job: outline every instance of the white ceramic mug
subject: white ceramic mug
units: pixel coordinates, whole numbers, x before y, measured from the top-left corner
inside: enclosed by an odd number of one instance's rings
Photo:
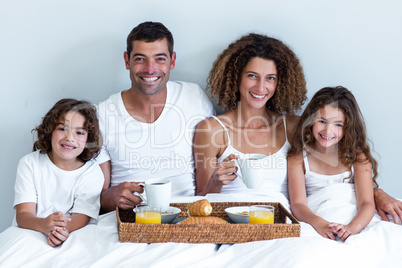
[[[170,180],[171,179],[163,178],[156,178],[154,179],[149,179],[145,181],[145,185],[146,201],[150,206],[156,206],[160,207],[162,212],[167,211],[169,207],[171,198],[171,192],[172,184]]]
[[[238,158],[239,167],[241,171],[241,177],[239,176],[247,187],[247,188],[254,189],[262,187],[263,182],[265,169],[263,164],[264,158],[267,156],[263,154],[245,154],[244,157]]]

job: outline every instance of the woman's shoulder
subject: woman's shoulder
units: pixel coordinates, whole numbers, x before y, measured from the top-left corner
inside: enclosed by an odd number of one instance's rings
[[[208,118],[201,121],[197,126],[195,132],[195,136],[194,143],[199,143],[212,142],[212,139],[215,145],[219,147],[227,144],[226,133],[227,129],[224,127],[227,122],[225,122],[224,116],[220,115],[216,117],[212,116]]]
[[[229,117],[228,113],[224,113],[216,116],[212,116],[208,118],[203,120],[197,125],[197,129],[201,129],[206,130],[206,129],[217,130],[222,129],[228,125],[230,125],[231,120],[232,122],[230,115]]]
[[[290,142],[292,141],[295,131],[295,130],[300,118],[300,116],[296,115],[286,115],[286,120],[287,132],[287,136]]]
[[[299,122],[300,116],[296,115],[286,115],[286,123],[289,128],[294,129],[298,123]]]

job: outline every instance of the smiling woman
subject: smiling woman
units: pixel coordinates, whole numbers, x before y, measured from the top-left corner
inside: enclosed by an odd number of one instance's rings
[[[251,109],[258,109],[265,106],[268,100],[274,95],[277,84],[277,72],[275,64],[272,60],[268,60],[260,58],[253,58],[245,67],[245,68],[241,75],[240,94],[240,101],[243,105],[247,105]]]
[[[210,193],[221,193],[252,191],[243,184],[241,173],[236,163],[233,159],[242,158],[251,153],[267,155],[262,161],[273,163],[286,163],[286,154],[290,145],[288,138],[292,136],[293,128],[298,118],[292,114],[300,109],[306,98],[305,80],[302,68],[297,57],[285,44],[278,40],[267,36],[256,34],[249,34],[232,43],[218,57],[214,63],[209,75],[208,84],[212,95],[217,95],[219,104],[226,112],[216,117],[212,117],[201,122],[197,128],[194,140],[194,151],[196,167],[196,194],[203,195]],[[264,172],[264,180],[261,188],[253,191],[264,192],[272,190],[282,193],[287,197],[287,165],[270,165]]]

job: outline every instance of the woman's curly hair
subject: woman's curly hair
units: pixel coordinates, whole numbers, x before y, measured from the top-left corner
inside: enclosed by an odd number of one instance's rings
[[[305,79],[302,67],[298,59],[292,50],[279,40],[263,35],[251,33],[230,44],[216,59],[207,79],[207,88],[211,90],[211,96],[217,95],[220,107],[224,110],[230,110],[236,107],[240,97],[239,86],[242,72],[244,68],[253,58],[257,57],[268,60],[272,60],[275,64],[277,70],[278,80],[277,86],[274,94],[270,100],[266,103],[267,108],[273,111],[283,114],[294,114],[299,110],[305,101],[307,92]]]
[[[343,113],[345,117],[343,129],[344,134],[341,140],[338,142],[339,156],[341,163],[347,166],[351,170],[352,165],[356,163],[363,163],[367,161],[372,164],[373,176],[373,183],[376,189],[378,185],[376,181],[378,164],[374,157],[372,156],[366,132],[366,128],[363,116],[356,100],[352,93],[347,89],[341,86],[336,87],[326,87],[316,92],[300,118],[298,125],[296,127],[294,137],[291,144],[291,147],[288,152],[288,157],[294,155],[301,154],[304,150],[308,151],[314,148],[315,140],[313,132],[313,126],[316,120],[316,116],[319,110],[327,105],[340,109]],[[365,154],[365,159],[357,158],[360,153]]]
[[[60,123],[60,122],[64,122],[64,118],[67,113],[71,111],[80,113],[85,118],[84,129],[87,131],[88,135],[85,148],[81,154],[77,158],[84,162],[91,160],[92,158],[96,158],[99,153],[103,143],[101,135],[95,106],[89,102],[85,101],[80,101],[73,99],[62,99],[55,104],[42,119],[41,124],[31,131],[36,132],[38,140],[33,144],[33,151],[40,150],[40,153],[49,153],[52,149],[51,140],[53,132]]]

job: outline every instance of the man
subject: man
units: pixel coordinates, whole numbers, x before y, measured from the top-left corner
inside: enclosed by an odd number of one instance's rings
[[[127,50],[124,54],[126,69],[130,71],[131,88],[113,95],[105,101],[100,103],[98,109],[100,125],[104,139],[104,147],[98,159],[105,176],[105,181],[101,196],[101,205],[104,212],[114,210],[117,206],[123,209],[131,209],[142,200],[133,192],[143,192],[142,186],[137,184],[151,178],[162,177],[169,177],[172,182],[172,195],[190,196],[194,194],[194,162],[192,154],[192,140],[195,127],[197,123],[214,113],[213,106],[202,89],[196,84],[181,82],[169,82],[169,72],[175,68],[176,54],[173,50],[173,37],[169,30],[161,23],[145,22],[140,24],[132,30],[127,39]]]

